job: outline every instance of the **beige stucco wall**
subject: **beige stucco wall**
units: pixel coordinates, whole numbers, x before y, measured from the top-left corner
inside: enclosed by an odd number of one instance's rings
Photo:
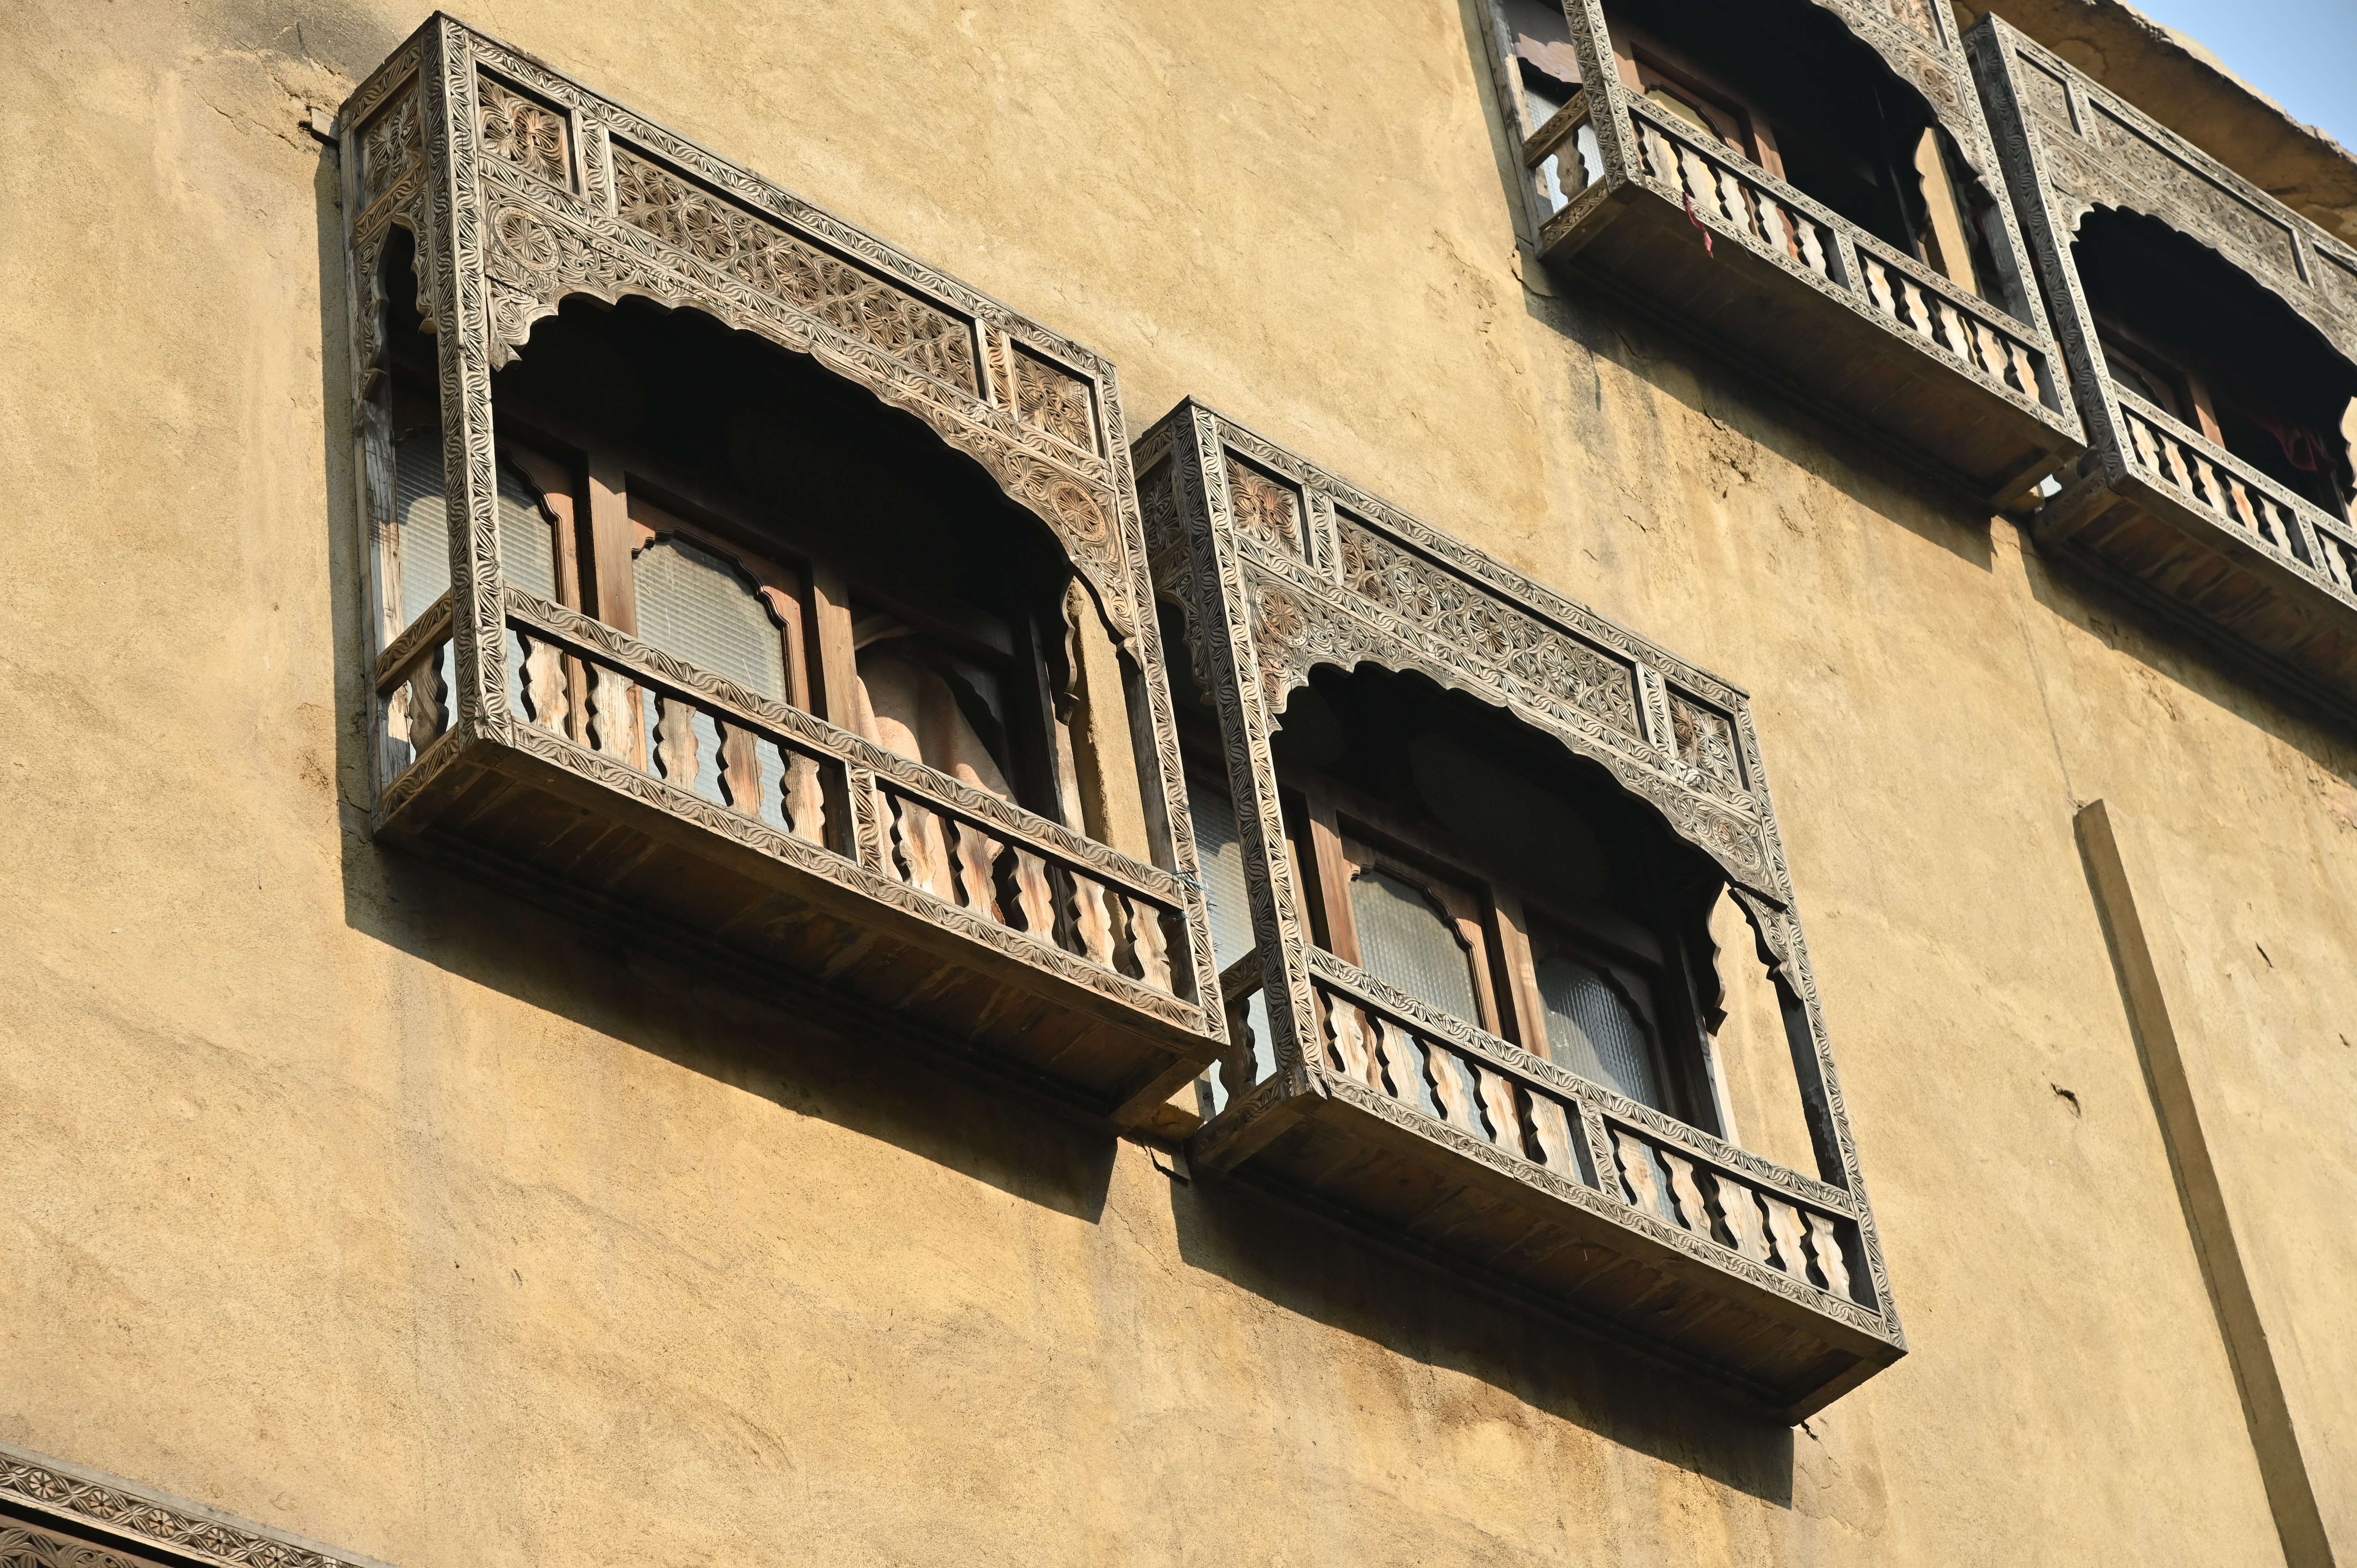
[[[1283,1214],[842,1040],[365,838],[336,178],[299,119],[340,96],[422,17],[396,5],[54,3],[18,7],[0,59],[0,1437],[409,1567],[483,1563],[2271,1563],[2276,1537],[2071,832],[2074,806],[2100,795],[2136,816],[2152,852],[2196,1087],[2331,1528],[2357,1553],[2352,1131],[2357,747],[2034,557],[1996,526],[1624,317],[1521,284],[1471,7],[1228,0],[867,6],[486,0],[468,18],[1114,356],[1137,426],[1191,392],[1750,689],[1912,1356],[1801,1430],[1770,1427]]]

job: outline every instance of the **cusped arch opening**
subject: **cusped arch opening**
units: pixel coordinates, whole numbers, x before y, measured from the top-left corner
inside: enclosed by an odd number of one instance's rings
[[[1143,786],[1120,694],[1127,666],[1112,616],[1054,530],[927,424],[821,362],[696,311],[628,294],[614,301],[575,293],[533,324],[528,340],[490,376],[500,488],[500,557],[514,585],[601,620],[761,697],[802,708],[1143,859],[1164,858],[1142,816]],[[407,478],[393,529],[421,559],[437,543],[404,522],[441,519],[441,418],[436,345],[408,285],[414,245],[397,232],[382,258],[391,467]]]
[[[1653,102],[1781,174],[1787,182],[1880,240],[1956,275],[1964,259],[1932,255],[1943,242],[1935,213],[1952,188],[1962,209],[1962,241],[1987,294],[2005,293],[1982,222],[1996,210],[1987,171],[1975,166],[1970,149],[1944,131],[1940,112],[1919,84],[1907,79],[1834,13],[1813,0],[1608,0],[1605,9],[1625,82]],[[1958,79],[1943,74],[1939,80],[1952,94]],[[1932,24],[1928,5],[1919,11],[1923,27]]]
[[[2072,253],[2111,380],[2334,516],[2347,518],[2352,493],[2351,418],[2357,390],[2357,364],[2286,300],[2215,250],[2154,216],[2100,205],[2081,216]]]

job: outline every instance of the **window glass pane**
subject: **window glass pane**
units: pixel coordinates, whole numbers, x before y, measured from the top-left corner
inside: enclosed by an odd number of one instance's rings
[[[1243,853],[1233,806],[1227,794],[1189,779],[1189,807],[1207,901],[1215,962],[1222,972],[1251,950],[1254,943]]]
[[[499,466],[498,515],[501,569],[505,580],[544,598],[554,600],[556,593],[553,522],[534,490],[505,462]]]
[[[440,431],[425,428],[394,442],[394,524],[397,539],[398,575],[397,619],[405,628],[450,587],[449,539],[443,484]]]
[[[640,633],[642,639],[695,665],[781,703],[788,700],[782,638],[756,592],[726,558],[690,541],[675,537],[658,540],[638,554],[634,571]]]
[[[1351,894],[1364,970],[1405,992],[1480,1027],[1480,1016],[1468,955],[1452,927],[1423,890],[1405,879],[1380,869],[1361,869],[1351,882]]]
[[[1661,1109],[1661,1095],[1643,1025],[1628,1001],[1597,968],[1559,952],[1536,963],[1535,975],[1546,1015],[1546,1029],[1552,1056],[1558,1065],[1649,1106]]]

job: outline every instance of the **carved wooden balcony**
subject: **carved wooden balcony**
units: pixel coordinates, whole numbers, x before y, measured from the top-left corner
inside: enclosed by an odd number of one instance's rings
[[[1599,0],[1567,0],[1568,43],[1541,47],[1577,54],[1578,83],[1567,104],[1541,122],[1546,102],[1517,92],[1510,62],[1501,58],[1501,80],[1519,115],[1534,251],[1570,282],[1626,301],[1716,357],[1739,364],[1835,424],[1862,431],[1902,461],[2000,507],[2018,502],[2084,446],[2005,202],[1986,126],[1934,6],[1900,4],[1910,27],[1869,5],[1794,1],[1783,8],[1829,32],[1832,16],[1883,59],[1885,92],[1920,96],[1925,120],[1952,137],[1964,163],[1999,192],[1986,203],[1978,293],[1779,177],[1755,158],[1631,89],[1630,48],[1617,42]],[[1507,22],[1501,48],[1516,42]]]
[[[827,1024],[897,1039],[1001,1073],[1080,1113],[1130,1126],[1154,1115],[1219,1049],[1222,1026],[1113,369],[1096,355],[445,16],[400,48],[343,109],[341,140],[350,214],[361,507],[379,632],[370,684],[379,832],[628,932],[800,996]],[[1057,637],[1008,648],[1009,679],[1025,676],[1023,649],[1066,644],[1025,724],[1060,768],[1059,814],[1030,808],[1015,787],[878,743],[879,668],[855,647],[851,596],[879,592],[895,609],[857,634],[913,650],[965,632],[906,607],[890,578],[916,548],[864,513],[869,587],[762,561],[761,528],[808,509],[799,480],[731,514],[735,492],[656,449],[565,435],[568,362],[515,380],[566,344],[699,354],[748,378],[726,393],[739,407],[782,376],[795,419],[829,419],[938,465],[1079,616]],[[683,654],[652,595],[674,580],[722,584],[704,609],[732,608],[767,639],[775,689]],[[1092,833],[1071,781],[1072,757],[1129,769],[1137,854]],[[943,641],[952,672],[994,650]],[[964,709],[936,714],[944,734],[974,741]],[[931,668],[909,653],[898,676],[922,683]]]
[[[2315,700],[2357,714],[2357,530],[2347,521],[2345,446],[2339,418],[2357,383],[2357,253],[1996,17],[1975,28],[1969,45],[2088,429],[2091,452],[2036,516],[2039,543],[2089,565]],[[2309,474],[2274,460],[2283,429],[2305,423],[2323,452]],[[2174,285],[2158,312],[2137,295],[2137,272]]]
[[[1196,1168],[1271,1187],[1797,1421],[1900,1357],[1905,1348],[1846,1116],[1745,699],[1733,689],[1201,406],[1186,402],[1139,442],[1136,462],[1157,581],[1184,633],[1200,725],[1196,831],[1231,814],[1241,860],[1223,876],[1215,845],[1203,848],[1232,1041],[1191,1150]],[[1544,882],[1512,891],[1515,863],[1548,861],[1544,817],[1559,804],[1518,781],[1554,768],[1575,791],[1599,843],[1649,844],[1642,880],[1717,889],[1741,907],[1781,999],[1781,1030],[1820,1175],[1788,1170],[1720,1136],[1706,1042],[1675,950],[1661,952],[1649,1030],[1663,1073],[1651,1104],[1564,1063],[1607,1031],[1590,1022],[1576,1040],[1538,963]],[[1465,944],[1498,944],[1469,961],[1484,1000],[1445,1006],[1382,974],[1376,928],[1335,905],[1340,883],[1372,898],[1452,856],[1492,884]],[[1465,797],[1503,844],[1482,862],[1458,837],[1398,821],[1399,860],[1351,841],[1385,832],[1372,790],[1391,744],[1491,777],[1417,728],[1428,713],[1528,772]],[[1331,784],[1309,784],[1290,731],[1329,749]],[[1591,908],[1585,929],[1638,951],[1645,935]],[[1383,683],[1356,710],[1335,705],[1354,682]],[[1318,736],[1354,724],[1372,748]],[[1308,789],[1341,799],[1330,823]]]

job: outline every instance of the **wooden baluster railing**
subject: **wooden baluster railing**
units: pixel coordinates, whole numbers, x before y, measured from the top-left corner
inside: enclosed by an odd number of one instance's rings
[[[1731,1243],[1732,1249],[1742,1256],[1762,1264],[1769,1263],[1770,1254],[1764,1219],[1756,1196],[1750,1189],[1723,1175],[1712,1175],[1713,1194],[1719,1220]]]
[[[894,843],[902,881],[944,901],[953,901],[950,867],[942,821],[932,811],[894,792],[887,791]]]
[[[1810,1211],[1805,1214],[1811,1246],[1824,1286],[1830,1293],[1846,1298],[1851,1294],[1850,1276],[1834,1223],[1824,1216]]]
[[[995,870],[1005,847],[975,826],[961,820],[953,822],[953,866],[956,875],[958,901],[963,907],[982,914],[996,923],[1006,923],[998,905]]]
[[[1569,1120],[1564,1106],[1550,1096],[1534,1092],[1529,1097],[1532,1128],[1540,1150],[1542,1163],[1555,1173],[1577,1181],[1580,1165],[1575,1151]]]
[[[1633,1206],[1667,1224],[1675,1225],[1679,1223],[1655,1165],[1652,1151],[1648,1144],[1616,1127],[1609,1130],[1618,1165]]]
[[[646,750],[645,725],[639,686],[628,675],[602,664],[591,665],[590,714],[590,747],[643,773],[650,771]]]
[[[719,790],[726,803],[746,814],[759,817],[762,811],[764,788],[757,736],[751,730],[733,723],[719,725]]]
[[[1435,1100],[1446,1122],[1477,1137],[1487,1137],[1475,1110],[1475,1090],[1467,1069],[1454,1051],[1440,1042],[1427,1040],[1426,1062]]]
[[[657,769],[666,780],[692,791],[696,788],[701,762],[694,724],[696,710],[684,700],[666,694],[659,695],[654,752]]]
[[[520,633],[522,651],[521,685],[526,721],[556,734],[565,734],[569,705],[564,656],[559,645]]]
[[[1173,975],[1164,914],[1160,908],[1133,896],[1126,898],[1132,949],[1142,982],[1151,988],[1168,993],[1173,992]]]
[[[1803,1245],[1804,1228],[1800,1211],[1792,1205],[1780,1198],[1762,1193],[1760,1198],[1768,1215],[1768,1228],[1778,1255],[1771,1262],[1797,1279],[1806,1280],[1808,1266]]]
[[[1473,1063],[1482,1108],[1491,1129],[1491,1139],[1497,1146],[1517,1156],[1528,1158],[1523,1138],[1517,1087],[1511,1079],[1478,1060]]]
[[[826,794],[819,760],[801,752],[782,752],[781,809],[787,832],[807,842],[823,845],[827,843]]]
[[[1090,879],[1075,875],[1071,878],[1073,889],[1074,929],[1084,956],[1106,967],[1114,967],[1115,932],[1104,886]]]
[[[1686,1228],[1706,1237],[1712,1233],[1711,1219],[1691,1161],[1668,1149],[1657,1149],[1656,1155],[1668,1170],[1670,1191],[1674,1200],[1680,1222]]]
[[[1055,940],[1055,899],[1047,863],[1034,852],[1017,845],[1014,852],[1016,861],[1012,877],[1016,891],[1016,909],[1023,930],[1051,941]]]

